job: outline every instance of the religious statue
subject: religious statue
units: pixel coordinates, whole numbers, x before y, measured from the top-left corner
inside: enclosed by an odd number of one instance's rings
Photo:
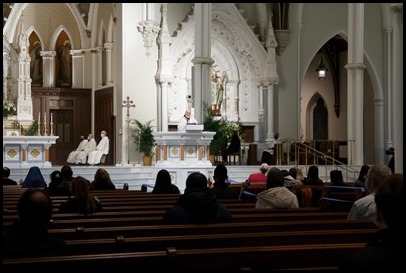
[[[57,52],[58,58],[59,69],[58,74],[58,79],[60,84],[63,85],[71,85],[71,72],[72,74],[71,67],[71,57],[70,55],[71,45],[69,41],[65,41],[64,45],[59,48]]]
[[[221,73],[217,66],[216,66],[212,68],[211,79],[211,106],[212,114],[215,116],[220,116],[221,114],[221,106],[223,99],[223,94],[224,92],[227,75],[226,71],[222,71]]]
[[[31,59],[30,66],[30,76],[32,80],[32,84],[41,84],[42,80],[42,75],[41,56],[41,45],[39,41],[36,41],[31,51],[30,55]]]

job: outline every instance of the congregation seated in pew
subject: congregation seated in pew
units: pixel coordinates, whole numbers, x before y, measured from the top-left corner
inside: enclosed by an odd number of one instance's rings
[[[33,188],[24,191],[18,201],[18,220],[11,229],[3,233],[3,238],[2,249],[3,257],[21,257],[44,256],[66,254],[66,246],[63,241],[48,233],[48,225],[52,216],[52,201],[45,189]]]
[[[99,265],[104,261],[91,258],[91,255],[100,253],[111,262],[123,269],[129,266],[124,260],[116,259],[116,255],[124,256],[133,253],[130,259],[136,259],[139,268],[147,268],[151,260],[137,260],[137,255],[147,255],[158,252],[170,244],[177,253],[182,253],[193,250],[201,256],[203,249],[208,248],[212,251],[220,251],[230,258],[234,256],[235,251],[246,251],[248,247],[258,255],[281,255],[287,248],[296,249],[303,255],[312,249],[319,248],[322,252],[321,243],[332,250],[337,242],[353,244],[346,247],[342,251],[354,250],[366,241],[366,235],[373,231],[366,222],[346,221],[346,213],[336,214],[329,214],[322,212],[312,212],[315,208],[305,208],[308,212],[300,213],[299,209],[294,209],[288,213],[283,210],[266,209],[267,213],[260,210],[254,213],[249,213],[249,208],[254,210],[254,205],[240,201],[246,208],[242,210],[238,209],[228,209],[235,217],[232,222],[216,223],[205,225],[196,225],[192,224],[163,226],[160,220],[166,210],[155,211],[148,217],[155,220],[155,224],[147,224],[141,219],[150,213],[137,209],[122,214],[118,211],[110,216],[96,213],[90,218],[83,218],[80,222],[72,214],[62,218],[65,224],[58,220],[59,217],[53,217],[52,234],[64,240],[68,240],[68,250],[76,255],[62,258],[70,261],[70,265],[76,269],[77,259],[88,259],[87,265],[94,263],[95,268],[111,268]],[[118,200],[126,196],[122,203],[132,199],[131,195],[142,197],[144,204],[153,204],[160,199],[154,194],[147,194],[136,191],[97,191],[106,200]],[[245,265],[251,268],[263,268],[265,263],[260,262],[265,256],[250,255],[244,262],[234,263],[230,261],[223,267],[230,269],[236,265],[240,266]],[[197,256],[194,264],[187,263],[184,268],[190,270],[202,267]],[[51,268],[56,263],[61,265],[59,258],[53,259],[49,255],[49,262],[42,265]],[[329,264],[333,269],[337,264],[338,258],[328,257]],[[289,267],[294,268],[302,266],[302,262],[294,263],[290,262]],[[238,200],[220,200],[226,204],[236,204]],[[277,263],[273,262],[273,266],[286,268],[285,262]],[[11,266],[14,261],[8,259],[3,261],[7,266]],[[121,222],[126,215],[132,215],[128,222]],[[322,265],[313,259],[311,264],[315,267]],[[26,259],[20,259],[28,263],[36,269],[36,265]],[[172,267],[168,265],[164,268],[179,269],[176,265]],[[159,257],[153,261],[164,263]],[[165,195],[161,195],[161,199],[168,199]],[[205,186],[207,188],[206,179],[203,174]],[[171,202],[176,203],[176,199],[172,198]],[[69,219],[73,220],[72,224],[68,224]],[[349,232],[348,228],[357,229]],[[147,236],[154,236],[153,241]],[[97,221],[92,221],[95,216]],[[316,230],[322,235],[317,235]],[[167,203],[166,207],[172,207]],[[249,229],[249,233],[243,231]],[[8,268],[16,268],[16,265]]]
[[[61,204],[59,208],[59,213],[78,213],[86,215],[90,215],[95,212],[103,210],[103,206],[97,197],[93,196],[90,191],[90,182],[86,179],[81,176],[77,176],[72,183],[72,190],[73,198],[69,195],[68,200]]]
[[[257,196],[256,208],[299,208],[298,201],[296,195],[292,193],[289,189],[285,187],[285,181],[281,171],[277,168],[274,167],[269,170],[267,178],[266,187],[266,191],[260,192]]]
[[[98,168],[94,176],[94,180],[90,183],[90,190],[115,190],[116,188],[110,177],[110,175],[106,169],[102,168]]]
[[[163,194],[180,193],[180,191],[178,187],[172,183],[172,179],[170,173],[165,169],[161,169],[157,174],[154,187],[153,188],[152,193],[155,194]]]
[[[370,236],[368,242],[364,248],[355,252],[342,263],[339,268],[341,272],[351,272],[358,271],[363,272],[367,271],[390,272],[395,272],[401,270],[401,268],[406,268],[404,238],[405,223],[402,216],[404,212],[404,200],[403,187],[404,183],[403,174],[391,174],[382,181],[375,192],[374,198],[376,213],[376,222],[379,229],[374,236]]]
[[[186,187],[184,193],[179,198],[175,206],[167,210],[162,220],[162,224],[177,224],[200,223],[207,223],[230,222],[232,221],[231,214],[227,207],[220,203],[216,197],[215,193],[208,188],[207,183],[207,179],[205,175],[199,172],[194,172],[189,175],[186,180]]]
[[[218,164],[214,170],[213,176],[214,180],[214,182],[211,189],[215,194],[217,199],[237,199],[239,196],[235,190],[229,187],[229,184],[227,183],[226,182],[228,178],[228,174],[227,167],[223,164]]]

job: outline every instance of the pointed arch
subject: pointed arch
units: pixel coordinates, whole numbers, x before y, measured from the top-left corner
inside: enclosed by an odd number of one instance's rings
[[[59,26],[57,30],[54,34],[51,40],[53,42],[50,47],[56,51],[57,55],[55,68],[57,77],[56,78],[56,86],[61,87],[72,87],[72,58],[71,51],[73,48],[72,34],[71,36],[64,26]]]
[[[60,25],[55,31],[52,36],[49,47],[50,49],[55,51],[57,50],[56,45],[57,47],[57,42],[61,33],[64,31],[68,37],[71,44],[71,49],[74,49],[78,47],[75,45],[72,37],[73,37],[69,30],[63,25]]]
[[[43,44],[41,39],[36,31],[32,28],[31,28],[27,31],[28,35],[29,45],[28,52],[30,56],[30,77],[32,81],[32,85],[38,86],[42,86],[43,80],[43,60],[41,54],[42,49],[43,51]]]
[[[104,47],[104,43],[108,41],[106,40],[107,36],[105,26],[103,19],[101,19],[100,24],[98,30],[97,40],[97,44],[96,46]]]
[[[315,92],[309,101],[308,105],[306,107],[306,129],[307,127],[306,133],[307,139],[314,139],[319,136],[326,137],[325,139],[328,139],[328,117],[329,109],[325,106],[327,105],[325,100],[319,92]]]
[[[112,15],[111,14],[109,21],[107,30],[107,34],[106,36],[107,40],[106,41],[110,43],[115,42],[113,41],[114,35],[114,31],[115,21],[115,17],[114,19]]]

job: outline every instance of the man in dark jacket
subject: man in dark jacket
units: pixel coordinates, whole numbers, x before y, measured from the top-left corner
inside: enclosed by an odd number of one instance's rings
[[[228,172],[226,166],[222,164],[218,164],[215,169],[214,172],[214,182],[212,190],[213,191],[215,192],[217,199],[238,199],[238,195],[234,190],[230,188],[228,183],[226,181],[228,178]]]
[[[48,225],[52,216],[53,207],[52,200],[44,189],[32,188],[24,191],[18,202],[17,208],[19,220],[8,230],[3,233],[3,241],[2,245],[3,251],[3,257],[33,257],[55,255],[63,255],[67,253],[66,245],[64,241],[57,238],[48,233]]]
[[[10,174],[10,169],[7,167],[3,167],[3,175],[2,182],[3,180],[3,185],[17,185],[17,182],[9,178]]]
[[[175,206],[167,210],[162,220],[162,224],[181,224],[204,223],[210,223],[231,222],[232,220],[230,211],[222,204],[219,203],[214,192],[207,187],[207,179],[205,175],[198,172],[196,172],[189,175],[186,181],[186,186],[184,194],[180,196]]]

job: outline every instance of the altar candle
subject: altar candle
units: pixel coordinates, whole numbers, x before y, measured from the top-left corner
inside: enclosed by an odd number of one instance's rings
[[[38,114],[38,124],[40,121],[40,111]]]
[[[46,112],[44,112],[44,122],[45,124],[47,119],[46,118]]]
[[[51,116],[50,123],[53,123],[53,113],[51,113]]]

